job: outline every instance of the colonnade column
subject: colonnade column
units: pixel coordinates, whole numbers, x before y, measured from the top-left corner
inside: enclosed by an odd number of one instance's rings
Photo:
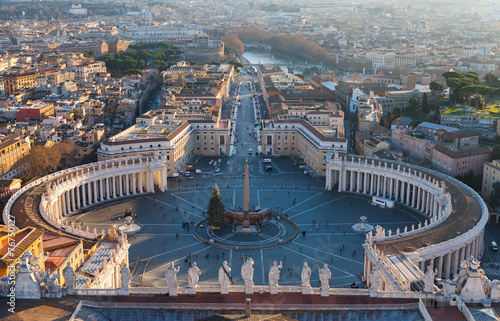
[[[80,191],[80,186],[77,186],[75,189],[76,193],[76,197],[77,209],[81,208]]]
[[[357,193],[361,193],[361,179],[362,173],[360,171],[356,172],[357,174],[357,178],[356,191]]]
[[[143,193],[143,172],[140,172],[139,175],[139,193]]]
[[[370,173],[371,180],[370,189],[370,195],[373,195],[374,193],[374,174],[372,173]]]
[[[406,201],[406,205],[410,205],[410,197],[411,195],[410,190],[410,186],[409,182],[405,183],[407,184],[407,190]]]
[[[437,259],[437,274],[438,278],[442,278],[443,262],[443,256],[439,256]]]
[[[393,199],[393,190],[394,180],[391,178],[389,178],[389,188],[390,186],[389,193],[389,199]]]
[[[86,185],[85,183],[81,185],[82,189],[82,205],[83,207],[87,206],[86,195]]]
[[[118,195],[119,197],[123,196],[122,189],[122,176],[120,175],[116,178],[118,178]]]
[[[129,175],[131,175],[127,173],[126,175],[125,173],[125,181],[126,195],[130,195],[130,179]]]

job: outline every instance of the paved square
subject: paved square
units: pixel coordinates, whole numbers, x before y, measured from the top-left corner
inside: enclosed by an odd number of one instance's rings
[[[332,272],[331,286],[349,286],[354,282],[360,285],[359,273],[363,271],[363,250],[364,234],[351,232],[351,225],[359,221],[360,216],[367,216],[372,225],[379,224],[392,231],[423,222],[423,216],[407,208],[399,207],[393,210],[383,209],[370,205],[368,197],[347,193],[329,192],[324,189],[324,180],[303,175],[290,157],[273,160],[273,166],[280,169],[280,174],[260,172],[260,158],[255,156],[249,160],[251,170],[250,187],[250,206],[271,207],[274,212],[288,215],[299,227],[299,235],[290,243],[275,247],[252,250],[223,249],[199,241],[193,234],[195,224],[203,218],[214,183],[218,183],[225,206],[243,206],[243,180],[240,174],[229,177],[214,177],[208,165],[210,158],[204,156],[195,164],[195,168],[201,168],[203,173],[190,180],[170,181],[168,191],[123,200],[119,203],[104,204],[99,208],[70,218],[100,231],[108,228],[113,224],[122,224],[126,208],[139,216],[135,220],[144,227],[136,236],[129,236],[131,270],[133,274],[133,285],[142,285],[166,286],[164,274],[170,262],[174,261],[181,269],[178,275],[179,286],[187,285],[187,270],[195,260],[201,270],[200,283],[217,284],[218,269],[224,260],[228,261],[232,269],[231,275],[235,284],[243,284],[240,272],[243,257],[252,257],[255,262],[254,281],[256,285],[268,284],[267,275],[273,260],[283,261],[279,285],[300,285],[300,273],[304,261],[314,269],[310,285],[319,286],[317,265],[328,264]],[[230,165],[224,159],[219,166],[226,167],[227,172],[242,173],[243,158],[231,157]],[[240,236],[232,236],[232,240],[251,243],[256,240],[255,236]],[[139,257],[139,264],[134,264]]]

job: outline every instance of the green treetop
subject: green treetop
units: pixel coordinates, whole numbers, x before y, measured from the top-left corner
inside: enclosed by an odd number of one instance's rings
[[[209,200],[208,207],[208,223],[213,227],[217,228],[221,228],[225,225],[224,214],[224,207],[218,186],[215,184],[212,194]]]

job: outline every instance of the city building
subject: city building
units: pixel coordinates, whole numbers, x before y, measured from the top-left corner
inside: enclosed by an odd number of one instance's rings
[[[494,190],[493,184],[500,183],[500,160],[493,160],[490,162],[485,162],[484,164],[482,184],[481,194],[484,199],[491,202],[491,197]]]
[[[14,94],[20,90],[29,89],[37,86],[37,78],[41,76],[35,72],[24,72],[26,73],[9,74],[3,75],[4,82],[4,86],[5,96],[9,97],[9,96]]]
[[[262,120],[261,137],[261,148],[263,155],[294,155],[304,160],[307,165],[319,175],[324,175],[326,168],[326,159],[335,151],[347,151],[347,138],[327,137],[306,120],[281,120],[277,119],[272,121],[266,120]]]
[[[451,176],[454,177],[467,174],[472,171],[474,175],[480,175],[483,173],[484,163],[490,161],[492,150],[487,147],[479,147],[463,149],[457,149],[437,144],[433,146],[432,155],[432,168]]]
[[[39,101],[30,102],[23,105],[19,108],[16,117],[16,121],[35,120],[42,120],[50,116],[54,115],[54,103],[46,103]]]
[[[75,67],[75,72],[76,70],[75,76],[80,79],[85,79],[89,78],[89,76],[98,74],[99,73],[106,73],[107,71],[105,64],[103,61],[94,61],[96,62],[86,63],[82,64]]]
[[[229,151],[229,136],[231,123],[226,120],[215,121],[211,120],[192,120],[184,121],[180,124],[164,122],[163,116],[151,123],[145,123],[139,117],[137,124],[103,142],[97,152],[99,160],[103,160],[140,155],[149,155],[157,153],[164,154],[166,161],[168,174],[176,173],[185,171],[186,163],[195,155],[227,155]]]
[[[16,178],[20,175],[24,173],[24,171],[28,169],[28,165],[25,158],[29,154],[30,148],[30,143],[29,138],[22,138],[18,136],[8,136],[1,139],[0,144],[0,156],[1,154],[0,163],[1,166],[0,175],[1,178]]]

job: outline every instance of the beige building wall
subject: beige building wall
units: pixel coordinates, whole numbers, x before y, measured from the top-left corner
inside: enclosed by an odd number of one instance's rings
[[[500,160],[494,160],[491,162],[484,163],[483,178],[481,194],[486,201],[490,201],[490,197],[493,191],[493,184],[496,182],[500,182]]]

